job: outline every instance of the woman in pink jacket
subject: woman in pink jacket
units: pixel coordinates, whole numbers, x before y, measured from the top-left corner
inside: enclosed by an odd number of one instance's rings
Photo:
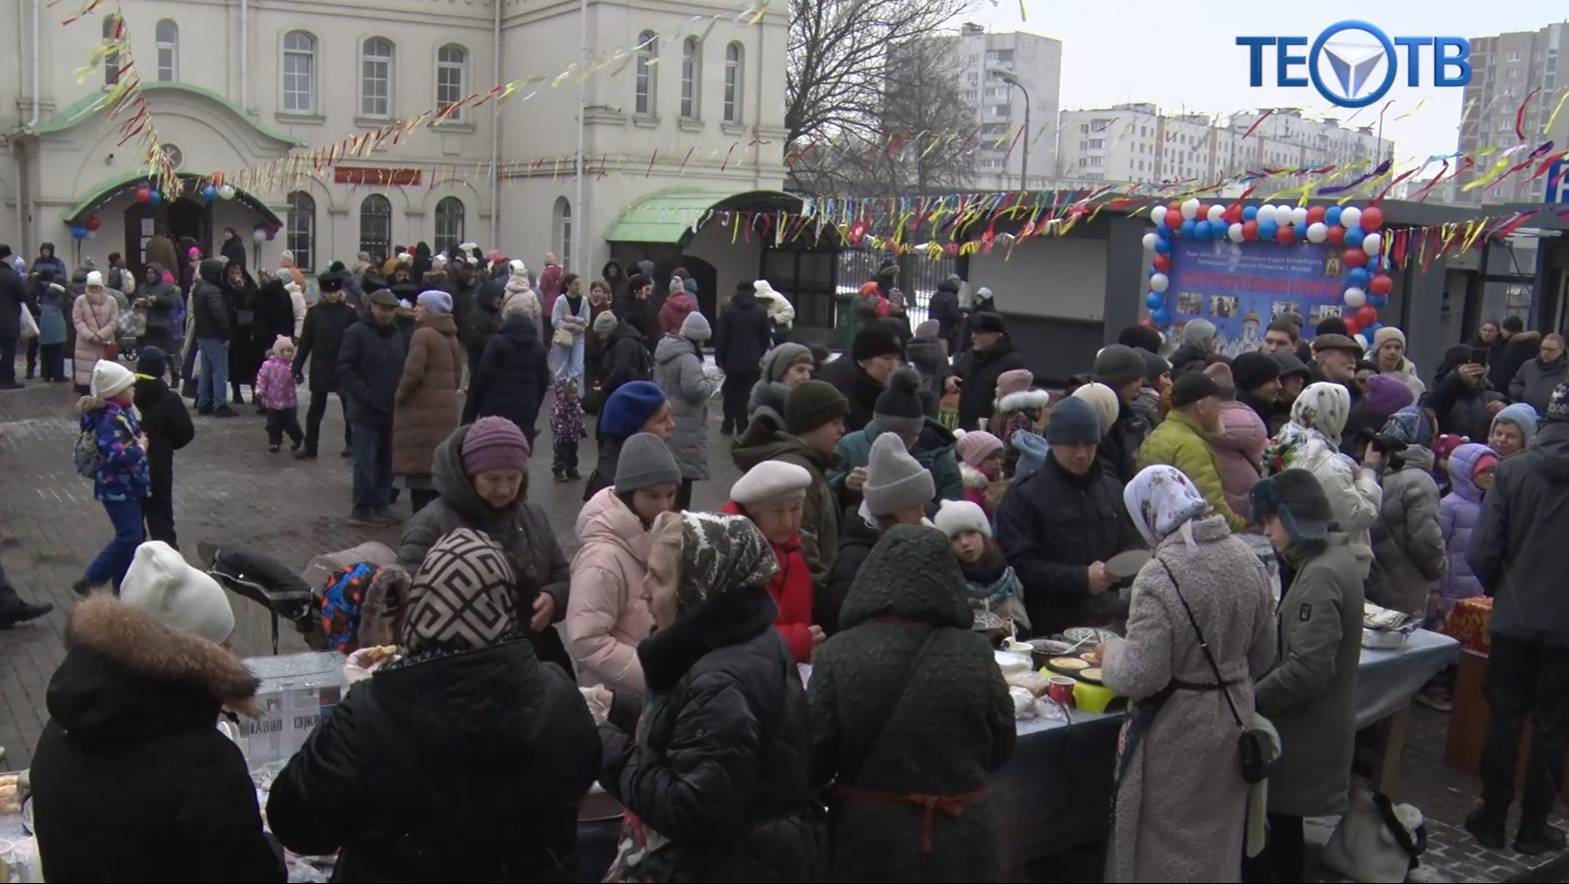
[[[1220,431],[1210,438],[1210,442],[1221,481],[1224,496],[1234,513],[1251,525],[1249,491],[1261,478],[1262,453],[1268,441],[1268,430],[1262,419],[1249,405],[1235,400],[1221,402]],[[1223,393],[1233,389],[1222,383]]]
[[[653,618],[641,596],[649,546],[649,530],[659,513],[672,510],[681,476],[673,455],[663,441],[651,434],[639,433],[627,438],[618,460],[614,485],[600,490],[585,503],[576,520],[575,531],[582,544],[571,565],[571,589],[562,629],[568,651],[577,665],[579,683],[584,686],[602,685],[616,692],[640,696],[647,692],[637,646],[653,632]]]

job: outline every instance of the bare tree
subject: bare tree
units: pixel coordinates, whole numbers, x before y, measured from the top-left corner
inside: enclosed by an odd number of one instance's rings
[[[787,63],[786,126],[789,132],[786,153],[797,186],[838,181],[866,172],[858,162],[843,170],[844,159],[860,156],[875,163],[880,148],[887,162],[898,160],[906,146],[929,147],[931,139],[915,137],[925,130],[947,134],[973,120],[973,110],[965,109],[962,120],[935,120],[931,111],[903,105],[910,95],[935,92],[936,57],[942,55],[931,35],[948,25],[971,6],[971,0],[793,0]],[[896,73],[895,59],[902,54],[919,61]],[[955,148],[950,144],[926,154],[924,160]],[[951,98],[958,103],[956,83]],[[946,95],[938,104],[949,107]],[[925,46],[909,52],[909,46]]]

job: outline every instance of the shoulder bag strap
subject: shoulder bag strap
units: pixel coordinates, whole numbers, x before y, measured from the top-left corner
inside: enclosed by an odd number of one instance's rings
[[[1165,571],[1196,635],[1201,651],[1209,664],[1216,680],[1217,689],[1223,694],[1239,729],[1246,730],[1247,726],[1242,719],[1230,695],[1229,689],[1191,608],[1187,602],[1171,569],[1157,556],[1155,560]]]
[[[866,753],[854,767],[853,771],[841,771],[836,781],[842,783],[850,782],[858,778],[864,766],[877,752],[880,748],[887,733],[889,724],[900,708],[909,692],[910,681],[927,652],[938,631],[938,627],[932,627],[928,631],[923,642],[907,663],[902,678],[904,684],[902,689],[895,695]]]

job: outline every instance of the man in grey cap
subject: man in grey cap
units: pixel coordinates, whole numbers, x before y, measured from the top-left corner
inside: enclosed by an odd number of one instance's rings
[[[854,513],[848,513],[840,534],[840,547],[828,579],[827,608],[819,612],[814,607],[814,617],[831,636],[837,629],[838,613],[861,566],[886,529],[896,524],[919,524],[924,521],[926,508],[936,493],[932,474],[912,456],[896,433],[884,432],[872,442],[860,506]]]

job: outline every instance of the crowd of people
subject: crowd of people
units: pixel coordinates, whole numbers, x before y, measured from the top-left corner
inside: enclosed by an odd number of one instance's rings
[[[245,385],[267,415],[268,448],[315,458],[329,393],[344,400],[355,524],[392,528],[401,491],[412,503],[397,554],[406,586],[383,614],[399,654],[346,696],[273,783],[265,818],[276,841],[302,855],[338,852],[339,879],[570,878],[577,801],[595,779],[628,811],[609,880],[998,880],[1004,873],[986,777],[1012,755],[1015,708],[990,647],[1005,638],[1051,637],[1078,625],[1116,628],[1100,650],[1105,685],[1131,701],[1120,751],[1108,872],[1111,880],[1302,880],[1303,819],[1347,810],[1364,598],[1441,628],[1457,600],[1495,595],[1483,804],[1466,824],[1483,845],[1502,847],[1521,725],[1534,721],[1517,851],[1561,850],[1565,836],[1548,823],[1569,727],[1553,581],[1569,555],[1552,535],[1569,505],[1569,393],[1561,338],[1492,322],[1424,379],[1394,327],[1364,345],[1333,318],[1306,334],[1290,315],[1270,323],[1259,351],[1221,356],[1214,324],[1194,319],[1168,337],[1146,324],[1127,328],[1073,379],[1036,378],[989,289],[944,281],[924,322],[912,327],[891,261],[854,297],[855,337],[839,357],[789,338],[788,302],[764,280],[743,282],[713,318],[701,313],[691,275],[611,262],[588,284],[547,255],[543,272],[470,245],[433,255],[423,244],[399,256],[325,271],[309,310],[284,309],[294,277],[287,264],[255,289],[242,263],[192,254],[185,314],[138,337],[134,374],[112,352],[118,304],[91,270],[74,305],[82,435],[75,453],[116,533],[79,582],[62,664],[33,773],[43,863],[93,881],[172,846],[211,878],[281,875],[238,752],[210,729],[220,707],[243,713],[257,686],[222,645],[234,624],[221,588],[173,554],[172,453],[193,435],[164,343],[198,356],[197,414],[224,415]],[[547,394],[554,480],[585,483],[571,559],[527,483]],[[1269,755],[1266,839],[1249,836],[1252,772],[1238,755],[1238,731],[1256,734]],[[691,493],[724,455],[742,472],[716,513],[695,511]],[[181,301],[181,283],[150,268],[131,310]],[[102,794],[202,809],[178,816],[131,813]],[[585,480],[577,452],[592,427],[598,457]],[[1111,564],[1135,549],[1151,555],[1133,574]],[[132,771],[126,733],[150,761]],[[1445,709],[1443,676],[1422,695]],[[295,389],[312,393],[303,429]],[[710,444],[716,396],[722,445]]]

